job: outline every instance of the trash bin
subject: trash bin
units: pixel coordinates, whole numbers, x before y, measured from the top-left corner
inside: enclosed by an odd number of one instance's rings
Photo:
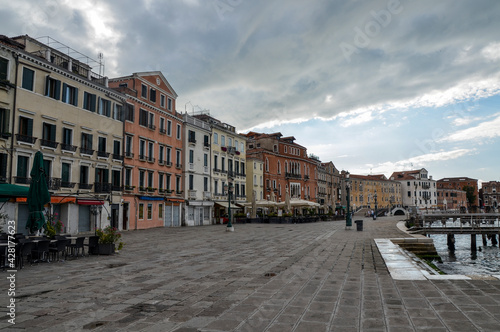
[[[356,220],[355,222],[357,226],[357,231],[363,231],[363,220]]]

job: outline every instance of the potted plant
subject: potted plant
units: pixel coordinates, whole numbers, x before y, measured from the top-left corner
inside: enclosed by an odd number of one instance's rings
[[[58,219],[58,213],[50,214],[48,211],[45,213],[46,223],[44,227],[45,229],[45,234],[50,238],[54,238],[54,236],[61,233],[64,227],[64,226],[60,219]]]
[[[118,244],[117,250],[121,250],[125,244],[121,240],[121,233],[118,232],[117,228],[112,227],[108,226],[103,229],[96,229],[96,233],[99,238],[98,245],[98,250],[99,254],[104,255],[109,255],[115,252],[115,245]]]

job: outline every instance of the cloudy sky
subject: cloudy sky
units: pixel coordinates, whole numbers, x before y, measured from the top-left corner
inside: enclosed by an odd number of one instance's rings
[[[236,127],[238,131],[280,132],[286,136],[294,136],[297,142],[324,161],[332,161],[339,168],[358,174],[383,173],[388,176],[394,171],[424,168],[436,179],[454,176],[467,176],[483,181],[500,180],[500,0],[461,1],[393,0],[370,1],[298,0],[276,1],[252,0],[78,0],[14,1],[0,0],[0,33],[9,36],[28,34],[33,37],[49,36],[93,58],[101,51],[104,55],[106,76],[112,77],[143,71],[161,70],[178,94],[177,107],[178,112],[209,110],[211,115]]]

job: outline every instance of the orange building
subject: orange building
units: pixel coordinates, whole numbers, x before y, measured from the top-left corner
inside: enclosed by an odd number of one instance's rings
[[[247,158],[256,158],[262,161],[264,165],[264,199],[272,199],[273,196],[277,202],[284,202],[287,190],[292,198],[298,198],[318,203],[319,201],[318,182],[318,166],[321,162],[315,158],[310,158],[307,154],[307,149],[295,142],[295,137],[285,137],[280,133],[266,134],[262,133],[250,132],[244,136],[248,137],[247,146]]]
[[[124,188],[123,201],[124,229],[142,229],[154,227],[173,226],[180,226],[181,222],[183,198],[182,177],[182,133],[183,123],[182,116],[176,112],[175,102],[177,97],[176,93],[160,71],[135,73],[129,76],[110,79],[109,86],[124,94],[128,97],[124,117]]]
[[[444,178],[437,181],[437,186],[438,190],[441,189],[447,189],[464,190],[464,187],[468,186],[474,188],[475,201],[468,208],[475,207],[479,207],[479,197],[478,180],[466,177],[452,177],[448,178]],[[463,205],[469,205],[467,202]]]

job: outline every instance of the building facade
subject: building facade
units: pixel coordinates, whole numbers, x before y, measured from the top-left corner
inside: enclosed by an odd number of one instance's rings
[[[264,191],[263,168],[263,161],[257,158],[247,156],[246,171],[247,176],[246,189],[246,193],[247,199],[250,203],[254,194],[255,194],[255,201],[264,200]]]
[[[470,208],[479,207],[479,197],[478,180],[466,177],[447,177],[449,178],[444,178],[437,181],[438,189],[448,189],[463,190],[467,187],[471,187],[473,193],[475,197],[473,202],[470,205],[467,199],[462,203],[462,209]]]
[[[467,201],[466,192],[462,190],[457,189],[441,188],[440,189],[438,185],[437,191],[438,199],[438,209],[445,211],[454,211],[459,212],[461,208],[465,206],[465,202]]]
[[[482,182],[482,191],[483,207],[485,212],[489,213],[493,213],[498,211],[498,207],[500,200],[500,193],[499,195],[500,187],[500,181],[491,181],[487,182]]]
[[[231,198],[231,214],[233,215],[237,210],[242,208],[241,204],[247,202],[246,177],[246,137],[237,133],[235,127],[225,123],[212,117],[208,114],[198,114],[193,116],[209,124],[211,128],[212,138],[211,146],[212,150],[211,163],[211,176],[212,180],[211,187],[212,192],[211,194],[214,204],[214,209],[212,223],[218,223],[229,213],[229,190]]]
[[[91,59],[73,58],[68,55],[75,51],[49,38],[46,44],[27,36],[11,38],[23,47],[15,51],[16,63],[16,92],[12,110],[11,126],[13,133],[11,138],[12,157],[8,166],[10,175],[7,182],[28,186],[30,181],[29,172],[35,152],[40,151],[44,154],[44,168],[51,197],[51,212],[64,222],[64,231],[72,233],[87,232],[109,225],[118,227],[122,216],[121,201],[121,193],[123,162],[122,148],[123,134],[123,122],[121,117],[125,96],[109,88],[107,78],[95,73],[90,65]],[[17,220],[27,220],[28,208],[23,199],[18,199]],[[18,232],[27,232],[21,221],[18,226]],[[61,49],[69,51],[64,54]]]
[[[110,79],[108,85],[126,96],[126,103],[124,115],[124,181],[123,206],[124,214],[123,226],[132,229],[141,229],[168,226],[180,226],[182,222],[182,213],[184,201],[182,174],[183,160],[183,121],[181,116],[175,111],[176,93],[161,72],[140,72],[127,76]]]
[[[246,135],[249,140],[247,147],[247,158],[252,158],[261,160],[264,167],[263,173],[264,189],[264,199],[271,200],[278,202],[284,202],[286,192],[289,192],[291,198],[302,199],[317,203],[319,198],[318,183],[317,181],[319,160],[308,157],[306,148],[295,143],[295,137],[285,137],[280,133],[266,134],[262,133],[250,132]]]
[[[184,225],[189,226],[208,225],[212,223],[213,208],[214,204],[212,200],[211,185],[211,129],[210,124],[184,113],[183,120],[184,118],[184,161],[183,166],[185,195],[186,203],[184,211]]]
[[[387,179],[384,174],[374,175],[362,175],[350,174],[351,190],[351,204],[354,211],[356,211],[362,208],[370,210],[374,210],[376,206],[378,210],[384,209],[388,211],[397,206],[401,206],[402,202],[401,195],[401,183],[397,181]]]
[[[416,206],[421,209],[438,209],[438,202],[436,181],[431,178],[433,177],[428,175],[428,171],[424,168],[417,170],[404,171],[398,172],[394,172],[390,177],[391,180],[401,182],[402,204],[405,207]]]

